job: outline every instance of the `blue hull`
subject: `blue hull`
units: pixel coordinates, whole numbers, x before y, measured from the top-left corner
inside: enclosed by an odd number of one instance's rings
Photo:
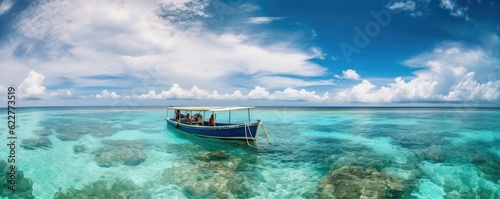
[[[244,140],[253,141],[257,139],[257,133],[258,123],[251,123],[248,125],[250,130],[249,132],[248,127],[245,133],[245,128],[246,128],[244,124],[225,124],[217,123],[216,126],[201,126],[178,123],[174,121],[170,118],[166,118],[167,124],[172,127],[177,128],[177,129],[197,136],[204,137],[221,139],[232,140]]]

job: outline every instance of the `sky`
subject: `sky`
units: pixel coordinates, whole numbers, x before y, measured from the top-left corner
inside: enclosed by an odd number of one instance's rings
[[[364,1],[316,0],[311,1],[281,0],[107,0],[98,1],[77,0],[0,0],[0,106],[6,107],[8,87],[15,87],[17,104],[21,106],[90,106],[99,105],[128,106],[186,104],[193,105],[211,104],[353,106],[500,106],[500,2],[488,0],[387,0]]]

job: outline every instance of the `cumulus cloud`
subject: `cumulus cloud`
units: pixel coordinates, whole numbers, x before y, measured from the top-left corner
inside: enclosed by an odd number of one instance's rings
[[[23,81],[17,88],[17,92],[20,98],[29,99],[34,99],[57,98],[68,98],[73,97],[74,93],[72,89],[61,89],[54,91],[47,91],[47,90],[43,83],[45,76],[34,71],[30,71],[27,76]]]
[[[354,70],[353,69],[349,69],[341,72],[344,74],[342,76],[336,75],[335,76],[336,78],[343,79],[347,79],[358,80],[360,77],[358,73]]]
[[[132,96],[125,96],[122,98],[147,99],[215,99],[238,100],[272,100],[295,101],[327,102],[330,98],[328,92],[323,93],[323,95],[319,95],[314,91],[308,91],[304,89],[297,90],[289,87],[281,91],[270,92],[265,87],[257,86],[245,95],[239,89],[229,94],[229,93],[220,94],[218,91],[214,90],[211,91],[194,86],[190,89],[181,88],[178,84],[173,84],[169,90],[163,90],[159,92],[151,90],[146,93]]]
[[[378,87],[365,80],[349,89],[343,90],[336,93],[335,100],[345,102],[409,102],[432,101],[465,102],[494,102],[500,100],[500,82],[498,79],[500,60],[479,48],[469,47],[456,43],[443,43],[435,48],[432,52],[422,54],[404,62],[408,66],[422,69],[416,71],[414,79],[406,80],[400,77],[395,78],[394,82],[386,86]]]
[[[372,96],[369,95],[373,95],[369,93],[375,86],[371,84],[368,80],[363,80],[362,83],[356,85],[352,87],[352,89],[345,90],[341,91],[336,94],[335,98],[337,101],[346,102],[373,102]],[[385,101],[379,99],[375,101],[383,102]]]
[[[95,97],[95,98],[100,99],[116,99],[120,98],[120,94],[119,96],[116,92],[110,92],[107,90],[103,90],[100,94],[96,94]]]
[[[280,100],[303,101],[324,102],[329,100],[329,93],[325,92],[322,96],[318,95],[313,91],[308,91],[304,89],[298,90],[291,88],[287,88],[282,91],[276,91],[272,93],[268,91],[264,87],[257,86],[247,94],[247,99],[257,99],[276,100]]]
[[[285,90],[281,91],[276,91],[271,95],[267,98],[269,99],[278,100],[292,100],[297,101],[295,100],[306,101],[321,102],[325,102],[329,101],[330,97],[328,92],[326,92],[322,95],[318,95],[315,91],[308,91],[304,89],[297,90],[292,88],[286,88]]]
[[[283,17],[252,17],[248,19],[248,22],[254,24],[265,24],[270,23],[274,21],[283,19]]]
[[[234,91],[232,94],[219,94],[217,90],[211,91],[207,90],[194,86],[190,90],[181,88],[179,84],[173,84],[169,90],[163,90],[158,93],[154,90],[150,90],[144,94],[137,94],[130,97],[137,99],[242,99],[242,95],[243,96],[239,90]]]
[[[18,86],[18,90],[20,97],[25,98],[41,98],[44,94],[45,96],[46,87],[43,86],[42,83],[44,81],[45,77],[44,75],[37,73],[33,71],[30,71],[27,76],[22,83]]]

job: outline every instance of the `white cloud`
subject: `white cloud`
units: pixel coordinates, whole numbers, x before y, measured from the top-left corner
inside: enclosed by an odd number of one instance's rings
[[[357,80],[361,77],[359,75],[355,70],[351,69],[346,69],[348,70],[342,71],[343,75],[344,76],[335,75],[336,78],[343,79],[348,79]]]
[[[61,89],[54,91],[47,92],[47,90],[43,83],[45,76],[34,71],[30,71],[27,76],[24,80],[17,88],[17,92],[20,98],[29,99],[35,99],[58,98],[72,98],[74,93],[72,89]]]
[[[390,9],[393,10],[414,11],[416,7],[416,3],[414,1],[408,0],[410,1],[402,2],[395,2],[394,4],[386,6]]]
[[[446,95],[442,95],[441,98],[446,101],[473,101],[478,100],[490,101],[494,101],[498,99],[500,95],[500,81],[491,81],[482,84],[475,80],[475,72],[470,72],[465,75],[463,80],[452,86],[450,92]]]
[[[208,88],[222,88],[233,89],[231,82],[236,81],[235,76],[250,78],[258,74],[304,77],[316,77],[324,75],[327,69],[311,61],[312,54],[292,41],[283,41],[263,44],[254,41],[267,40],[272,35],[261,32],[254,34],[244,34],[230,31],[224,32],[212,31],[203,25],[203,19],[217,16],[212,13],[205,13],[209,4],[205,1],[173,0],[167,1],[170,6],[158,7],[164,1],[142,1],[138,0],[126,1],[73,1],[62,0],[37,2],[20,14],[18,22],[15,26],[17,32],[9,36],[11,42],[0,47],[0,60],[4,63],[0,67],[3,71],[12,65],[26,72],[9,75],[5,73],[0,74],[0,84],[6,84],[13,80],[21,79],[34,66],[45,74],[48,86],[65,86],[57,83],[57,78],[66,78],[71,80],[74,87],[92,86],[111,87],[117,85],[132,88],[146,76],[150,67],[156,68],[155,74],[155,85],[170,85],[175,82],[186,86],[203,85]],[[104,75],[119,76],[128,75],[136,82],[119,79],[94,80],[82,77]],[[253,88],[256,84],[249,84],[246,88]],[[181,15],[189,11],[189,16]]]
[[[369,93],[375,86],[371,84],[368,80],[363,80],[360,84],[356,85],[351,89],[346,90],[338,92],[335,97],[336,101],[347,102],[373,102],[374,99],[372,97]],[[377,100],[380,102],[385,102],[382,100]]]
[[[70,89],[58,89],[58,90],[47,93],[47,96],[50,98],[74,98],[74,91],[71,87]]]
[[[247,36],[243,34],[236,35],[233,33],[225,33],[221,35],[220,36],[220,40],[225,43],[229,45],[236,45],[241,44],[248,40],[248,36]]]
[[[297,90],[292,88],[287,88],[283,91],[276,91],[271,95],[269,97],[270,99],[279,100],[297,100],[306,101],[321,102],[325,102],[329,100],[329,94],[330,93],[326,92],[322,95],[323,96],[317,95],[315,91],[308,91],[304,89]]]
[[[287,88],[282,91],[276,91],[272,93],[268,91],[264,87],[257,86],[252,90],[250,91],[246,97],[248,99],[260,99],[273,100],[296,101],[305,101],[320,102],[324,102],[329,101],[330,97],[328,92],[326,92],[321,96],[317,94],[313,91],[308,91],[304,89],[298,90],[291,88]]]
[[[3,0],[0,4],[0,16],[1,16],[9,11],[15,3],[11,0]]]
[[[429,4],[430,0],[408,0],[404,1],[397,1],[391,4],[388,4],[386,7],[390,10],[397,12],[403,11],[408,13],[410,16],[415,17],[419,17],[424,15],[429,12]]]
[[[144,94],[137,94],[132,96],[132,98],[139,99],[242,99],[242,95],[243,96],[239,90],[234,91],[232,94],[219,94],[217,90],[211,91],[207,90],[198,88],[197,86],[193,86],[191,89],[187,90],[180,87],[179,84],[173,84],[169,90],[163,90],[158,93],[154,90],[150,90]]]
[[[270,95],[269,90],[268,92],[265,88],[258,86],[255,87],[255,88],[248,93],[248,98],[251,99],[268,99]]]
[[[0,92],[3,93],[7,92],[8,90],[8,88],[6,86],[2,85],[0,85]]]
[[[159,93],[154,90],[151,90],[144,94],[130,96],[135,99],[215,99],[238,100],[272,100],[295,101],[325,102],[329,100],[329,93],[325,92],[322,96],[313,91],[308,91],[304,89],[299,90],[291,88],[287,88],[282,91],[278,91],[270,92],[265,88],[257,85],[254,89],[249,91],[246,95],[242,94],[240,90],[237,90],[230,94],[226,93],[222,94],[215,90],[212,91],[198,88],[197,86],[194,86],[190,89],[183,89],[177,84],[173,84],[169,90],[163,90]]]
[[[120,98],[120,95],[116,94],[116,92],[110,92],[107,90],[103,90],[100,94],[97,94],[96,93],[95,98],[100,99],[116,99]]]
[[[440,3],[440,7],[450,10],[453,10],[455,6],[455,3],[450,0],[441,0]]]
[[[41,84],[44,80],[45,76],[41,74],[37,73],[33,71],[30,71],[27,76],[24,80],[18,87],[18,92],[20,97],[23,98],[40,98],[44,95],[45,95],[46,88]]]
[[[466,47],[457,43],[443,43],[435,48],[434,51],[420,55],[404,62],[407,66],[418,68],[423,68],[413,73],[417,76],[407,82],[400,77],[395,79],[394,83],[378,88],[367,80],[363,80],[363,82],[348,89],[340,91],[335,95],[335,100],[343,102],[409,102],[432,101],[467,102],[494,102],[500,100],[500,82],[498,79],[498,75],[500,60],[484,51],[477,48]]]
[[[274,21],[283,19],[283,17],[252,17],[248,19],[248,22],[254,24],[263,24],[270,23]]]
[[[450,15],[456,17],[460,17],[464,16],[466,20],[468,17],[465,13],[468,9],[467,7],[463,8],[458,6],[456,2],[453,0],[441,0],[440,3],[440,7],[442,8],[450,11]]]

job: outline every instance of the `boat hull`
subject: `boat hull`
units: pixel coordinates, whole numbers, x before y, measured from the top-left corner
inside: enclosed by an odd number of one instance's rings
[[[247,128],[244,124],[223,124],[217,123],[216,126],[201,126],[178,123],[172,120],[172,118],[165,118],[167,125],[171,127],[176,128],[181,131],[202,137],[221,139],[228,140],[237,140],[254,141],[257,139],[258,127],[258,123],[249,123]]]

